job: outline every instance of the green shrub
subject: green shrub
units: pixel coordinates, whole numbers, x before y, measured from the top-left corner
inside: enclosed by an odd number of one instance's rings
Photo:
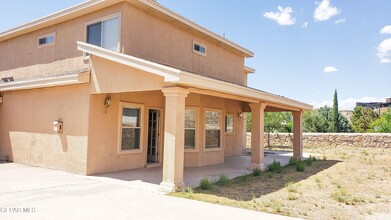
[[[310,158],[314,161],[318,160],[317,159],[316,157],[310,155],[310,157],[308,158]]]
[[[229,184],[230,180],[227,175],[223,174],[220,174],[219,178],[216,182],[216,184],[221,185],[219,186],[224,186]]]
[[[296,170],[300,172],[304,172],[305,168],[305,164],[302,162],[298,162],[296,165]]]
[[[208,178],[203,178],[202,180],[201,178],[199,185],[202,190],[207,190],[211,189],[212,185],[212,184],[209,180]]]
[[[306,166],[311,166],[313,162],[313,160],[311,157],[304,160],[304,162],[308,165]]]
[[[301,160],[295,157],[290,157],[289,160],[289,164],[287,165],[292,166],[294,166]]]
[[[281,173],[282,171],[281,163],[278,161],[273,161],[273,163],[269,164],[267,167],[268,171],[277,173]]]
[[[255,168],[254,170],[253,168],[252,175],[255,176],[260,176],[262,172],[261,169],[257,168]]]

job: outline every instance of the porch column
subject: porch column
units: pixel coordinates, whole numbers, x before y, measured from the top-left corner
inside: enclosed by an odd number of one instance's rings
[[[171,192],[184,185],[183,179],[184,161],[184,129],[185,107],[185,99],[189,93],[189,90],[179,87],[162,88],[165,98],[165,112],[164,139],[163,178],[162,182],[160,185],[161,190],[167,192]]]
[[[293,119],[293,156],[297,158],[301,158],[303,155],[302,131],[303,125],[303,116],[304,112],[302,111],[292,111]]]
[[[264,157],[264,110],[266,106],[266,104],[262,103],[258,103],[254,104],[250,104],[251,112],[251,147],[251,164],[249,168],[251,170],[255,169],[256,168],[263,170],[265,170]]]

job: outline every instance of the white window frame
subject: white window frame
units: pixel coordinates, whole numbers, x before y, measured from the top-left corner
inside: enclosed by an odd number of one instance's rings
[[[199,138],[199,121],[200,117],[199,112],[199,107],[194,107],[188,106],[184,109],[187,110],[195,110],[196,114],[195,129],[195,147],[194,149],[184,148],[185,150],[185,152],[198,152],[199,146],[198,148]],[[187,128],[183,129],[186,130],[186,129]]]
[[[50,46],[55,45],[56,41],[56,32],[51,32],[53,33],[46,34],[38,37],[37,40],[37,47],[40,48]],[[54,39],[55,40],[51,43],[47,43],[40,45],[39,43],[40,39],[47,38],[49,37],[53,37]]]
[[[235,133],[235,114],[231,113],[226,113],[224,119],[224,126],[225,124],[224,128],[225,134],[230,135],[234,135]],[[228,116],[232,116],[233,118],[233,128],[232,132],[227,132],[227,118]]]
[[[224,137],[222,129],[224,129],[224,124],[223,126],[224,120],[222,120],[224,115],[222,110],[221,109],[205,108],[204,107],[203,126],[203,147],[204,152],[221,151],[223,150],[223,139]],[[220,146],[217,148],[206,148],[206,112],[209,111],[220,112]]]
[[[192,49],[193,53],[203,56],[207,56],[207,46],[204,44],[200,43],[196,41],[193,41],[192,45]],[[203,53],[194,49],[195,44],[196,45],[198,45],[204,48],[205,48],[205,53]]]
[[[121,47],[121,40],[122,14],[123,13],[120,12],[112,14],[102,17],[86,22],[84,26],[84,42],[88,43],[87,42],[87,38],[88,34],[87,35],[88,27],[89,25],[93,24],[114,18],[118,17],[119,24],[118,25],[118,47],[115,51],[119,52]],[[84,55],[86,56],[87,54],[85,53]],[[102,40],[101,41],[102,43]]]
[[[130,103],[126,102],[120,102],[119,106],[118,133],[118,142],[117,153],[120,154],[137,154],[142,153],[144,144],[143,140],[144,138],[144,110],[145,108],[143,104]],[[122,142],[122,124],[123,108],[139,108],[140,110],[140,148],[138,149],[121,150]]]

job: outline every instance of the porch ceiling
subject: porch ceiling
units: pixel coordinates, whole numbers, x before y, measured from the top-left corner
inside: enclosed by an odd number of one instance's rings
[[[169,86],[181,86],[187,88],[194,93],[204,94],[231,99],[238,100],[248,103],[264,103],[268,105],[266,111],[289,111],[312,110],[312,106],[295,100],[265,92],[260,90],[209,77],[202,76],[182,70],[157,63],[135,57],[106,49],[82,42],[77,42],[79,50],[89,54],[92,56],[96,56],[132,67],[163,77],[168,87]]]

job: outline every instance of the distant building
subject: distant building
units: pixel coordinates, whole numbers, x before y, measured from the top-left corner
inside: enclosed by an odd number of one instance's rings
[[[373,109],[379,113],[380,114],[381,114],[386,111],[387,111],[388,108],[391,108],[391,98],[386,98],[386,102],[370,102],[366,103],[360,102],[356,102],[356,106],[367,107]]]

